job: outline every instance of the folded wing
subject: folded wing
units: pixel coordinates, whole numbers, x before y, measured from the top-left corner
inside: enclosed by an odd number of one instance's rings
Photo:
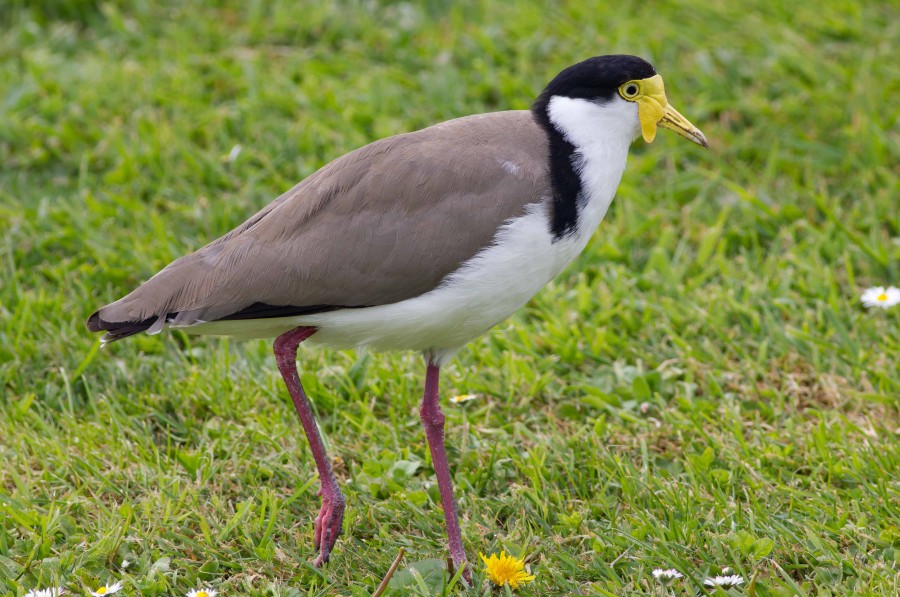
[[[527,110],[471,116],[378,141],[337,159],[311,175],[234,230],[193,253],[177,259],[130,294],[92,314],[87,325],[93,331],[106,330],[110,341],[149,329],[161,329],[165,321],[177,326],[224,319],[259,319],[392,303],[418,296],[438,286],[445,277],[487,245],[504,222],[523,214],[527,205],[541,201],[549,191],[546,138]]]

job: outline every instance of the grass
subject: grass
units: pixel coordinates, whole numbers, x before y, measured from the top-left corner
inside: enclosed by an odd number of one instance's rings
[[[865,312],[857,298],[864,287],[900,283],[900,139],[898,125],[900,15],[890,3],[656,2],[636,6],[575,2],[552,7],[528,2],[405,3],[183,2],[11,1],[0,10],[0,463],[0,596],[62,582],[75,593],[122,578],[128,594],[177,595],[206,583],[227,595],[370,595],[402,546],[407,552],[393,595],[463,594],[438,572],[445,553],[442,514],[416,409],[424,375],[419,357],[301,350],[301,371],[349,501],[345,532],[329,565],[319,573],[309,565],[317,483],[308,450],[266,343],[144,335],[101,349],[82,323],[96,307],[119,297],[173,259],[215,238],[329,160],[374,139],[469,113],[525,107],[562,67],[596,53],[629,52],[650,58],[666,79],[670,100],[712,139],[707,153],[664,131],[652,146],[636,143],[615,203],[583,257],[515,316],[464,350],[444,374],[442,394],[478,393],[479,400],[446,408],[450,451],[468,555],[503,550],[526,558],[537,580],[519,591],[523,595],[661,595],[650,570],[673,567],[685,573],[669,594],[696,595],[705,576],[729,567],[748,581],[730,593],[764,596],[897,595],[900,590],[900,325],[900,310]]]

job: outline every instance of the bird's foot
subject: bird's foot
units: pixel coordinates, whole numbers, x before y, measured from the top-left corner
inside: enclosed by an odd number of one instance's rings
[[[319,553],[313,565],[320,567],[327,562],[338,537],[342,531],[342,524],[345,507],[345,498],[337,487],[319,490],[319,494],[322,498],[322,505],[319,513],[314,522],[314,546]]]

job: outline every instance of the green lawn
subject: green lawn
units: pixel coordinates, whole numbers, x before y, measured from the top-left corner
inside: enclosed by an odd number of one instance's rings
[[[627,3],[426,2],[329,2],[6,0],[0,13],[0,596],[19,596],[36,587],[64,584],[74,595],[121,578],[127,595],[178,595],[207,584],[224,596],[371,595],[401,546],[407,553],[393,595],[464,594],[433,572],[445,556],[443,520],[417,407],[425,370],[418,355],[372,355],[300,349],[300,367],[349,502],[344,535],[323,572],[310,567],[317,481],[306,442],[271,356],[271,343],[142,335],[101,349],[83,323],[95,308],[121,296],[173,259],[222,234],[326,162],[369,141],[469,113],[527,107],[550,78],[567,65],[595,54],[626,52],[650,58],[665,79],[669,98],[712,142],[708,152],[662,130],[653,146],[637,141],[614,206],[582,257],[516,316],[464,350],[442,376],[449,445],[468,556],[502,550],[525,556],[536,579],[520,595],[662,595],[651,569],[676,568],[686,575],[667,594],[697,595],[705,577],[728,567],[747,580],[733,595],[898,595],[900,586],[900,309],[865,311],[858,297],[867,286],[900,284],[900,10],[895,3],[805,2],[780,9],[763,0],[737,8],[724,0]],[[478,394],[462,407],[446,403],[453,394]]]

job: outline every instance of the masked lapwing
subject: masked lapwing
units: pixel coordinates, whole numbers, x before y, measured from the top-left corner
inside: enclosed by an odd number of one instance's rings
[[[427,366],[421,417],[437,477],[453,562],[458,568],[466,562],[444,442],[444,417],[438,401],[439,369],[463,346],[515,312],[580,254],[608,209],[625,168],[629,146],[639,135],[650,143],[662,126],[706,148],[706,137],[668,103],[662,79],[647,61],[629,55],[593,57],[565,69],[549,83],[529,110],[495,112],[459,118],[413,132],[382,139],[336,159],[296,185],[232,231],[195,252],[174,261],[128,295],[96,311],[86,323],[91,331],[105,331],[105,343],[141,332],[156,333],[171,327],[193,334],[233,336],[242,339],[273,337],[275,358],[307,436],[318,471],[322,504],[314,525],[315,565],[326,562],[341,531],[345,504],[295,367],[298,344],[304,341],[338,349],[364,347],[377,351],[410,350],[422,352]]]

